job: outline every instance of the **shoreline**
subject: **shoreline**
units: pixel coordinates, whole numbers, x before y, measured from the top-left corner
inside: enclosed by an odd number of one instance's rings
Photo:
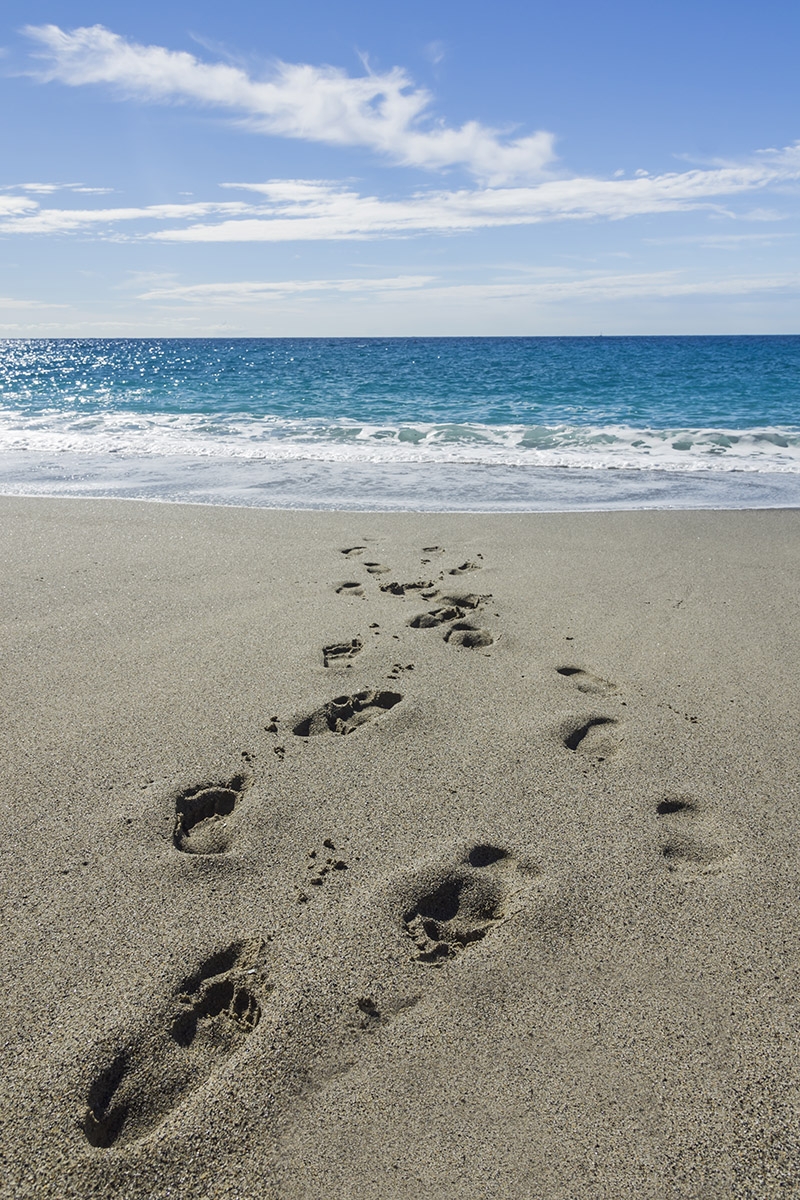
[[[795,1186],[800,1137],[796,937],[797,737],[800,542],[796,509],[511,513],[353,512],[0,496],[3,591],[6,835],[3,852],[8,904],[2,949],[7,1021],[0,1107],[5,1127],[4,1197],[225,1197],[311,1200],[322,1192],[368,1200],[465,1197],[760,1196]]]
[[[720,470],[673,471],[614,468],[522,466],[436,463],[339,463],[327,461],[267,462],[262,460],[179,457],[60,454],[47,459],[25,453],[0,453],[0,477],[5,495],[106,497],[297,511],[504,513],[596,511],[745,510],[800,507],[800,473]]]

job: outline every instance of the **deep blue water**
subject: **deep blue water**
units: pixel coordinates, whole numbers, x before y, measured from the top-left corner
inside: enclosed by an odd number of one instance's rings
[[[379,485],[384,477],[387,504],[392,507],[398,470],[415,473],[423,492],[438,488],[436,467],[473,472],[479,507],[491,506],[492,467],[512,472],[516,496],[524,479],[540,499],[547,470],[594,471],[597,487],[609,494],[610,482],[595,473],[612,471],[683,476],[690,473],[800,476],[800,337],[754,337],[349,339],[128,339],[20,340],[0,342],[0,489],[41,488],[42,470],[49,479],[89,472],[113,488],[151,468],[153,493],[169,495],[168,477],[214,461],[217,481],[245,462],[268,473],[289,464],[308,503],[326,470],[354,470]]]

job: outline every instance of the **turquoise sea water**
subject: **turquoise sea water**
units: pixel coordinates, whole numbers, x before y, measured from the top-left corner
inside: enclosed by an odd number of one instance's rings
[[[587,507],[706,506],[738,507],[800,503],[800,337],[628,338],[248,339],[21,340],[0,342],[0,491],[133,495],[154,498],[306,507],[530,509]]]

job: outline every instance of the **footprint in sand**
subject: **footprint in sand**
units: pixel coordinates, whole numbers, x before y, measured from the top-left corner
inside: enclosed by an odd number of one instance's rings
[[[341,549],[341,554],[348,558],[358,557],[361,556],[367,547],[364,545],[358,545],[347,548]]]
[[[90,1145],[103,1149],[136,1141],[154,1129],[238,1049],[260,1020],[262,1003],[273,989],[266,977],[264,958],[265,943],[259,938],[236,943],[208,958],[196,972],[178,986],[152,1029],[127,1044],[94,1079],[88,1090],[83,1130]]]
[[[391,569],[387,566],[377,562],[367,562],[365,561],[363,565],[369,574],[374,575],[386,574]]]
[[[400,702],[403,698],[400,693],[386,690],[366,690],[350,695],[339,696],[298,722],[293,729],[294,734],[303,738],[331,732],[338,734],[348,734],[367,722],[382,715]]]
[[[332,644],[322,647],[323,666],[327,668],[345,662],[349,667],[350,663],[345,661],[351,659],[363,649],[363,644],[360,638],[356,637],[350,641]]]
[[[656,804],[656,815],[664,825],[660,848],[662,859],[670,872],[677,872],[686,877],[720,875],[735,857],[735,848],[729,836],[721,831],[717,821],[705,809],[704,805],[693,797],[669,795]]]
[[[251,784],[251,777],[238,774],[225,784],[200,784],[184,791],[176,798],[173,843],[178,850],[184,853],[205,855],[225,853],[230,846],[234,830],[233,815],[244,793]]]
[[[446,573],[452,576],[456,576],[481,569],[481,565],[479,563],[469,560],[456,567],[451,569]]]
[[[400,918],[402,927],[411,944],[411,956],[414,961],[439,967],[456,957],[468,947],[484,938],[516,910],[518,897],[532,868],[519,862],[504,848],[488,843],[479,843],[472,846],[455,865],[443,869],[423,871],[407,886]]]
[[[616,692],[616,685],[612,682],[577,666],[566,665],[556,668],[557,673],[570,680],[577,690],[585,694],[600,695],[607,695]]]
[[[453,623],[444,635],[444,640],[449,644],[471,649],[489,646],[494,643],[494,637],[488,629],[480,627],[473,623],[465,620],[461,620]]]
[[[415,616],[408,623],[410,627],[420,629],[448,626],[443,633],[444,640],[452,645],[468,648],[477,648],[492,645],[495,639],[490,630],[481,627],[472,619],[467,617],[468,610],[472,610],[475,616],[480,612],[483,602],[490,597],[471,594],[461,595],[438,595],[441,604],[437,607]]]
[[[435,585],[432,580],[419,580],[406,583],[394,581],[381,585],[380,589],[382,592],[401,597],[411,594],[422,594],[428,598],[434,598],[438,593]]]
[[[620,723],[614,718],[602,715],[598,715],[568,723],[561,729],[561,740],[567,750],[601,762],[613,755],[618,749],[621,741],[620,730]]]
[[[357,581],[345,581],[335,585],[335,590],[338,595],[357,597],[362,597],[365,595],[363,585]]]

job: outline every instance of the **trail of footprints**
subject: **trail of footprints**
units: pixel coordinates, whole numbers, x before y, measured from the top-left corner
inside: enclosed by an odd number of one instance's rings
[[[88,1145],[99,1150],[128,1145],[152,1133],[239,1050],[258,1025],[281,972],[268,961],[268,939],[254,936],[215,951],[176,986],[165,1007],[154,1015],[147,1028],[112,1048],[88,1086],[81,1126]],[[396,881],[391,919],[405,948],[409,971],[442,969],[495,933],[520,907],[536,896],[537,868],[502,845],[476,841],[448,864],[423,865]],[[255,779],[244,753],[246,769],[226,779],[195,784],[174,795],[173,847],[177,853],[210,857],[230,852]],[[703,804],[691,796],[665,795],[653,806],[655,837],[666,872],[696,878],[721,872],[734,851]],[[381,593],[426,600],[429,607],[406,620],[410,630],[438,630],[448,644],[470,649],[493,645],[494,635],[477,622],[490,596],[446,591],[445,578],[478,571],[481,563],[469,559],[429,580],[379,583]],[[338,696],[292,724],[292,735],[307,740],[320,735],[347,735],[394,709],[404,699],[399,691],[377,687]],[[568,720],[558,731],[564,754],[598,769],[622,747],[622,722],[618,714],[596,711]],[[295,898],[302,905],[348,871],[350,863],[330,837],[308,852]],[[379,1003],[370,996],[354,997],[351,1027],[355,1036],[377,1030],[420,1000],[420,993]],[[615,683],[571,662],[555,669],[568,687],[582,696],[612,700],[620,698]],[[366,647],[361,635],[322,647],[323,668],[349,668]],[[379,579],[391,569],[376,561],[363,560],[367,545],[354,545],[340,551],[347,560],[361,561],[368,574]],[[346,581],[335,588],[340,595],[361,598],[365,593],[361,581]],[[423,547],[423,566],[444,555],[442,546]],[[388,679],[395,680],[415,666],[395,661]],[[278,716],[266,726],[267,733],[279,733]],[[287,748],[272,747],[279,761]],[[377,636],[380,627],[373,621],[369,631]]]

